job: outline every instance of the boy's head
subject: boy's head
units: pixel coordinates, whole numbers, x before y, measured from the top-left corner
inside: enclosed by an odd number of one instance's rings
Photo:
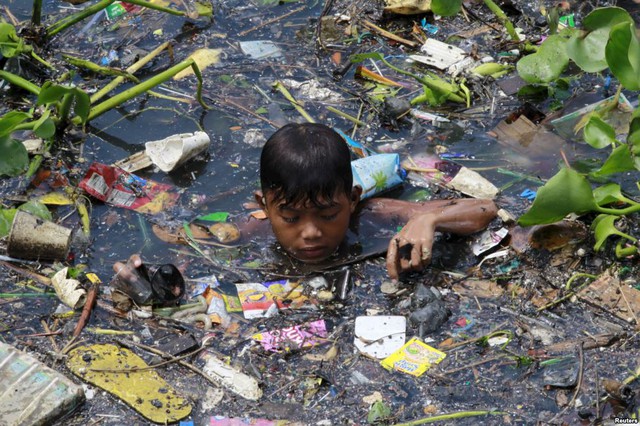
[[[349,148],[340,135],[326,125],[309,123],[301,124],[292,123],[281,128],[272,135],[263,147],[260,163],[260,176],[262,192],[255,195],[270,220],[276,237],[285,250],[298,259],[308,262],[319,262],[332,254],[343,240],[349,225],[349,220],[358,202],[361,190],[352,188],[352,175]]]

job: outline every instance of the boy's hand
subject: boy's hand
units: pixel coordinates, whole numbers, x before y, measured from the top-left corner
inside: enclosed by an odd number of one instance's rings
[[[429,214],[422,214],[411,219],[391,240],[388,247],[386,262],[388,273],[392,280],[398,280],[400,273],[410,270],[420,270],[430,263],[433,243],[436,225],[435,215]]]

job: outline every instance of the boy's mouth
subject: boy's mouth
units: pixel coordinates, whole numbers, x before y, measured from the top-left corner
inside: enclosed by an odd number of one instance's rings
[[[306,261],[318,261],[323,260],[327,257],[327,251],[326,247],[322,246],[308,246],[310,247],[306,247],[296,250],[297,257],[301,260]]]

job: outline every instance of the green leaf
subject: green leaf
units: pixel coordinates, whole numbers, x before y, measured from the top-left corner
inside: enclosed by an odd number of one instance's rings
[[[17,209],[0,209],[0,238],[7,236],[9,234]]]
[[[563,168],[542,187],[538,191],[532,207],[517,221],[522,226],[553,223],[561,220],[570,213],[580,214],[598,209],[593,196],[591,185],[584,176],[572,169]]]
[[[50,117],[50,110],[47,109],[42,115],[36,122],[33,129],[37,136],[41,138],[46,139],[51,137],[55,134],[56,128],[55,124]]]
[[[227,212],[215,212],[209,214],[198,217],[198,219],[205,221],[218,222],[225,222],[230,214]]]
[[[591,115],[584,129],[584,140],[590,145],[595,148],[600,149],[615,143],[615,130],[597,115]]]
[[[621,202],[629,204],[638,204],[623,195],[619,184],[610,183],[599,187],[593,190],[593,195],[596,202],[599,206],[604,206],[613,203],[617,202]]]
[[[614,149],[603,165],[597,170],[589,174],[594,177],[600,177],[612,174],[633,170],[636,168],[634,160],[628,145],[620,145]]]
[[[0,118],[0,136],[10,134],[16,126],[24,121],[28,118],[30,118],[30,115],[26,113],[17,111],[10,111]]]
[[[561,74],[570,62],[566,52],[566,46],[567,40],[564,36],[558,35],[552,35],[547,38],[539,48],[537,52],[524,57],[517,62],[517,70],[521,78],[530,83],[548,83],[559,78]]]
[[[45,204],[35,200],[31,200],[19,206],[17,210],[25,211],[34,215],[44,220],[52,221],[53,219],[51,213]]]
[[[10,58],[14,57],[18,55],[24,51],[24,41],[17,35],[15,27],[13,25],[6,23],[0,23],[0,53],[5,57]]]
[[[82,123],[86,123],[90,110],[90,98],[88,94],[82,90],[78,88],[74,88],[75,103],[74,107],[74,111],[77,116],[80,117]]]
[[[391,411],[389,407],[385,403],[381,401],[377,401],[371,405],[367,418],[367,423],[371,424],[375,424],[380,422],[387,418],[391,415]]]
[[[605,49],[606,58],[610,69],[613,75],[619,80],[623,87],[630,90],[640,90],[640,42],[636,33],[635,24],[625,22],[614,26],[611,31],[608,42]]]
[[[3,155],[0,155],[0,176],[17,176],[24,172],[27,169],[29,162],[28,154],[26,149],[22,143],[11,138],[10,135],[0,136],[0,151]]]
[[[60,101],[64,96],[71,91],[71,88],[61,86],[55,84],[48,80],[42,87],[37,99],[37,105],[44,105],[49,104]]]
[[[621,217],[613,215],[602,214],[597,216],[592,223],[591,227],[594,232],[595,239],[594,250],[596,251],[600,251],[607,239],[611,236],[619,236],[630,240],[635,243],[637,241],[635,238],[620,231],[615,226],[615,221]]]
[[[371,52],[369,53],[365,53],[355,54],[350,56],[350,61],[353,63],[357,63],[362,62],[368,59],[375,59],[379,60],[383,59],[383,55],[381,53],[377,52]]]
[[[457,14],[461,10],[462,4],[462,0],[431,0],[431,9],[433,13],[442,16],[453,16]]]
[[[625,9],[617,7],[597,8],[584,18],[583,25],[585,32],[576,32],[571,38],[567,44],[567,53],[571,59],[582,69],[587,72],[599,72],[611,65],[605,56],[605,47],[607,44],[611,30],[616,25],[624,22],[629,23],[633,23],[633,19]]]

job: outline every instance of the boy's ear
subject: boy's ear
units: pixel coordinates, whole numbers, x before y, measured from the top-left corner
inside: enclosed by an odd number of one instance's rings
[[[266,201],[264,196],[261,190],[257,190],[254,192],[254,196],[256,201],[262,210],[267,211]]]
[[[351,196],[351,211],[353,212],[360,201],[361,197],[363,191],[361,186],[357,185],[356,185],[352,187]]]

